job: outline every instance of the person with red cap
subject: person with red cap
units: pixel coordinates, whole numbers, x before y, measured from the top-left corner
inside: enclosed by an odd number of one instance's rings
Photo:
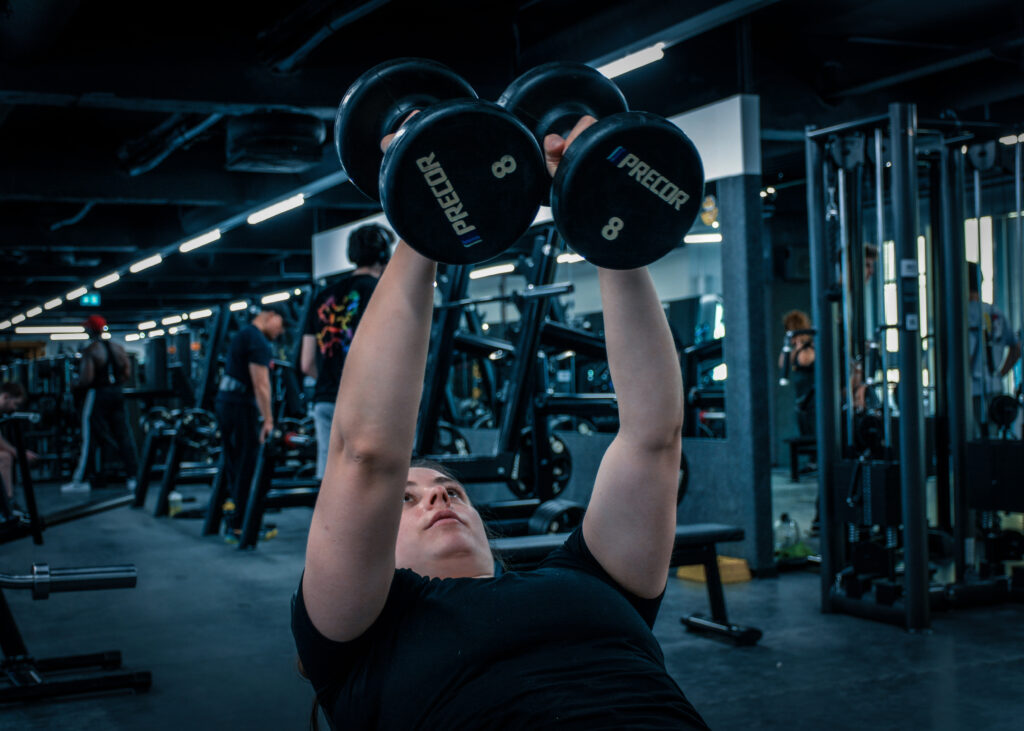
[[[135,444],[127,425],[122,385],[130,376],[130,362],[124,348],[101,337],[107,329],[106,319],[94,313],[82,323],[91,340],[82,352],[77,389],[85,392],[82,408],[82,449],[72,480],[62,486],[62,492],[86,492],[92,488],[86,478],[94,451],[105,442],[117,450],[128,476],[126,482],[127,490],[134,491],[136,484],[137,461]]]

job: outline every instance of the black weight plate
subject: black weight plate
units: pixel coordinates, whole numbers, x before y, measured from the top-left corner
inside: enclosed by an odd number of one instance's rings
[[[424,256],[443,263],[462,264],[481,262],[503,253],[524,234],[535,218],[548,177],[540,149],[522,123],[493,103],[474,100],[457,100],[436,104],[417,115],[399,131],[384,157],[380,177],[381,202],[388,219],[398,235]]]
[[[695,146],[680,129],[662,117],[644,112],[626,112],[601,120],[583,132],[567,149],[552,183],[552,214],[558,231],[571,247],[593,264],[610,269],[632,269],[652,263],[680,244],[697,216],[703,196],[704,176],[702,163]]]
[[[399,124],[411,111],[429,106],[440,101],[462,98],[478,98],[470,85],[446,66],[426,59],[402,58],[379,64],[360,76],[347,90],[338,108],[335,120],[335,147],[343,169],[357,188],[373,200],[379,200],[378,177],[383,157],[379,144],[384,136],[395,131]]]
[[[498,104],[522,120],[541,144],[546,134],[553,133],[565,137],[572,129],[581,116],[588,114],[600,119],[628,110],[627,102],[617,85],[594,68],[580,64],[555,62],[536,67],[521,75],[509,86],[498,100]]]
[[[1013,423],[1016,419],[1019,408],[1018,402],[1011,396],[1004,394],[1000,394],[995,396],[990,400],[988,410],[989,420],[1000,427],[1006,427]]]

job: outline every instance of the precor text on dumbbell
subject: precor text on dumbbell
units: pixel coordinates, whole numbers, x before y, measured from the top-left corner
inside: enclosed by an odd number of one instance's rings
[[[424,180],[430,188],[457,235],[465,246],[470,246],[478,243],[482,240],[479,235],[473,236],[466,236],[477,229],[467,221],[468,213],[464,208],[460,198],[440,163],[435,158],[435,152],[428,155],[417,159],[417,165],[424,176]]]
[[[651,166],[632,153],[627,153],[624,148],[618,146],[607,159],[613,163],[617,163],[616,167],[620,169],[625,167],[629,168],[629,177],[635,178],[637,182],[677,210],[689,200],[690,196],[677,185],[663,176]],[[662,190],[656,190],[662,182],[667,183]]]

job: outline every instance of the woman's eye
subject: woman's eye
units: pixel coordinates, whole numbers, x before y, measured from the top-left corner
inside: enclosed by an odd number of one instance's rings
[[[410,493],[406,492],[403,497],[403,503],[410,503],[414,501],[414,496]]]
[[[459,498],[460,496],[457,490],[453,488],[449,488],[447,491],[449,496],[455,498]]]

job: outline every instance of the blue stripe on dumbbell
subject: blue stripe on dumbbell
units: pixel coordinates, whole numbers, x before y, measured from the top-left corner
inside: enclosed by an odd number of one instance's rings
[[[619,146],[608,156],[607,160],[616,163],[626,154],[625,147]]]

